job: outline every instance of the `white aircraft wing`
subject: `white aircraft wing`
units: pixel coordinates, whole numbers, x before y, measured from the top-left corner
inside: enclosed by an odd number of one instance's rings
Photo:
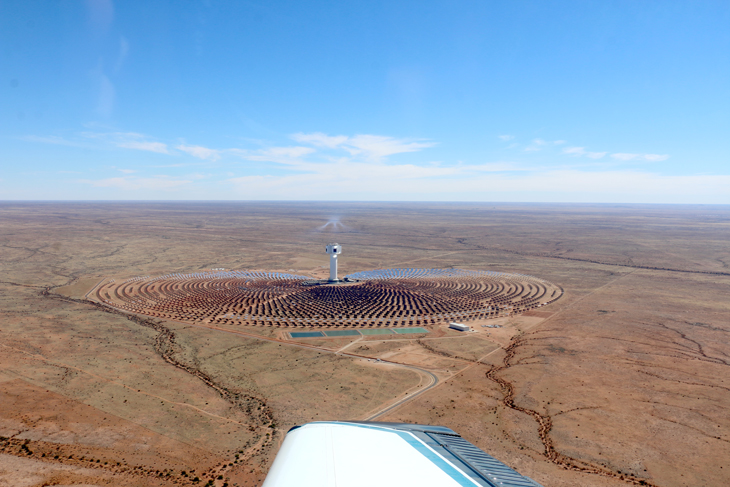
[[[292,428],[287,434],[262,487],[402,487],[406,486],[435,487],[542,487],[534,481],[521,475],[460,437],[457,433],[445,427],[396,423],[362,422],[314,422]]]

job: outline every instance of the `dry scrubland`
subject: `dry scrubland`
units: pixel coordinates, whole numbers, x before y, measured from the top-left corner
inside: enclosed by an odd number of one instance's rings
[[[431,373],[441,380],[437,385],[377,419],[441,424],[453,428],[486,451],[548,487],[597,485],[730,486],[730,207],[340,204],[0,204],[0,215],[0,485],[206,485],[257,485],[262,480],[286,430],[294,424],[317,419],[364,419],[426,387]],[[333,239],[344,245],[341,273],[388,267],[448,267],[530,274],[562,286],[566,294],[555,303],[525,315],[475,323],[478,333],[463,335],[433,325],[430,334],[290,341],[284,331],[268,328],[222,326],[215,329],[112,312],[84,300],[85,293],[104,277],[122,278],[218,268],[290,271],[321,277],[327,274],[323,245]],[[334,215],[335,206],[345,227],[335,234],[316,230]],[[334,350],[416,366],[418,370],[351,356],[335,355]],[[481,328],[485,323],[499,323],[503,328]]]

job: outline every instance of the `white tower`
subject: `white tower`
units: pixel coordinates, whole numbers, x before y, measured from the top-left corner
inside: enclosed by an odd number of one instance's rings
[[[338,282],[339,280],[337,277],[337,261],[338,255],[342,253],[342,248],[340,244],[336,243],[329,243],[326,248],[326,253],[330,254],[330,273],[329,282]]]

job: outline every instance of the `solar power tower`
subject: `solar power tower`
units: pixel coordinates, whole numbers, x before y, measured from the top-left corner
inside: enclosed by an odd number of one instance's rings
[[[337,275],[337,261],[338,255],[342,253],[342,248],[340,244],[336,243],[329,243],[326,248],[326,253],[330,255],[330,273],[329,282],[339,282]]]

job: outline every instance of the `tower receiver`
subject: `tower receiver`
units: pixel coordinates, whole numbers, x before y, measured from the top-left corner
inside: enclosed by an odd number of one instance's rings
[[[329,282],[339,282],[337,275],[337,261],[338,255],[342,253],[342,248],[340,244],[336,243],[331,243],[326,246],[326,253],[330,255],[330,271]]]

